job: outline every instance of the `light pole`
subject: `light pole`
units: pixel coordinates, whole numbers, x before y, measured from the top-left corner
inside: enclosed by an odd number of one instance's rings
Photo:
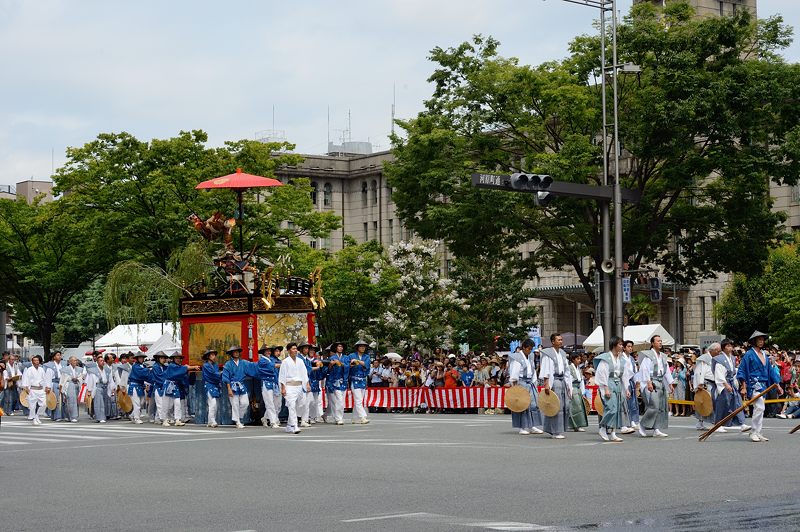
[[[570,3],[592,7],[600,10],[601,24],[601,92],[603,143],[603,185],[608,187],[608,153],[606,77],[608,71],[612,72],[613,116],[613,146],[614,176],[613,189],[614,219],[614,287],[615,299],[613,328],[617,336],[623,336],[622,269],[623,265],[622,240],[622,198],[619,174],[619,158],[618,99],[617,70],[618,66],[617,47],[617,23],[616,0],[563,0]],[[609,204],[604,202],[601,206],[602,240],[603,260],[610,258],[610,223]],[[612,329],[611,292],[606,284],[602,294],[602,321],[604,333],[608,337]],[[606,14],[611,11],[612,55],[612,64],[610,68],[606,63],[605,41],[606,37],[605,24]],[[607,275],[603,272],[601,278],[606,277],[605,282],[608,283]]]

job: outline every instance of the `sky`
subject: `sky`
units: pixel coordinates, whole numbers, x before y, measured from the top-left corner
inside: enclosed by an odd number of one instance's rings
[[[518,57],[522,63],[535,64],[567,56],[567,45],[575,35],[595,32],[592,24],[598,17],[598,10],[557,0],[344,0],[249,1],[141,0],[133,3],[114,0],[0,0],[0,172],[0,186],[30,179],[49,179],[53,169],[64,164],[66,147],[82,145],[104,132],[129,132],[141,140],[172,137],[182,130],[202,129],[208,133],[210,146],[221,145],[224,141],[264,136],[264,130],[281,130],[299,153],[319,154],[327,152],[327,140],[339,141],[348,125],[352,141],[372,141],[375,151],[388,149],[393,99],[398,119],[415,116],[433,89],[426,81],[434,68],[427,58],[432,47],[453,47],[477,34],[490,35],[501,41],[500,55]],[[759,17],[781,14],[787,23],[800,27],[800,0],[758,0]],[[784,54],[788,61],[800,63],[800,43],[794,43]],[[632,0],[618,0],[618,10],[627,14]]]

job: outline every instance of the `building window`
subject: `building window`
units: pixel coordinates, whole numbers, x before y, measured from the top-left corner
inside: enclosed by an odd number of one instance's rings
[[[331,247],[331,241],[330,237],[326,237],[322,239],[321,240],[321,248],[324,250],[329,250]]]
[[[451,272],[453,267],[453,263],[452,259],[447,259],[446,262],[446,271],[448,274],[448,276]]]
[[[724,16],[724,1],[720,0],[719,3],[719,16]]]
[[[378,190],[377,181],[373,179],[371,183],[373,204],[378,204]]]
[[[368,228],[368,224],[369,223],[365,222],[363,224],[363,241],[366,242],[369,240]]]
[[[711,299],[711,306],[712,324],[712,328],[715,332],[717,329],[717,322],[715,309],[717,300],[716,296],[712,296]]]
[[[287,228],[291,230],[294,230],[295,228],[295,223],[292,221],[288,221],[287,224]]]
[[[388,222],[388,243],[389,245],[393,244],[393,219],[388,219],[387,224]]]
[[[331,183],[325,183],[323,190],[323,205],[327,207],[332,206],[332,187]]]
[[[792,202],[796,203],[800,203],[800,184],[797,184],[792,187],[792,192],[791,196],[792,198]]]
[[[310,195],[311,199],[313,205],[317,206],[317,197],[318,187],[317,182],[312,182],[311,185],[311,191]]]
[[[366,181],[362,183],[361,197],[362,199],[362,207],[366,207],[368,203],[368,186],[366,182]]]
[[[317,249],[317,239],[313,239],[309,242],[309,246],[313,249]]]
[[[701,296],[699,299],[700,307],[700,330],[705,332],[706,328],[706,304],[705,297]]]
[[[376,240],[380,240],[379,229],[378,223],[377,221],[373,221],[373,231],[374,237]]]

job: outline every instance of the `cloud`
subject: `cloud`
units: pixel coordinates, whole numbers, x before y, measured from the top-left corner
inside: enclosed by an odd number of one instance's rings
[[[65,147],[85,144],[102,131],[128,131],[142,139],[171,137],[181,130],[204,128],[214,146],[236,138],[254,138],[256,131],[272,128],[273,107],[276,129],[283,130],[300,152],[321,153],[326,150],[328,107],[331,119],[330,137],[336,141],[348,123],[348,109],[352,117],[352,137],[388,147],[393,86],[396,91],[397,117],[410,117],[417,113],[432,90],[427,81],[434,67],[427,60],[430,48],[455,46],[478,32],[501,40],[501,53],[534,64],[566,56],[568,43],[576,34],[593,33],[597,11],[558,0],[495,0],[398,0],[333,2],[308,0],[302,2],[185,0],[124,2],[51,0],[45,1],[0,0],[0,68],[5,73],[0,95],[0,184],[12,184],[24,178],[49,176],[53,147],[56,165],[62,164]],[[800,20],[800,1],[759,0],[760,15],[783,10],[787,21]],[[796,62],[800,54],[796,44],[787,56]],[[627,13],[631,0],[621,0],[619,10]]]

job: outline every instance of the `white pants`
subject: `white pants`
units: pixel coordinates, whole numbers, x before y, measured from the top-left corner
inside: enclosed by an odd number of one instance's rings
[[[265,413],[261,421],[267,420],[273,425],[279,424],[278,416],[276,406],[276,395],[279,402],[281,397],[281,395],[273,390],[268,388],[262,383],[262,396],[265,407]]]
[[[363,403],[364,403],[364,399],[366,390],[362,388],[356,388],[352,388],[353,404],[353,421],[359,421],[367,418],[367,413]]]
[[[752,427],[752,431],[756,434],[761,434],[765,409],[765,401],[763,395],[753,403]]]
[[[158,391],[155,391],[153,396],[155,401],[156,408],[155,419],[156,422],[162,422],[166,419],[164,410],[164,397],[160,395]]]
[[[286,427],[287,432],[291,430],[295,430],[297,427],[298,409],[302,408],[302,404],[305,394],[301,386],[286,386],[286,394],[285,398],[288,411],[288,417]]]
[[[298,402],[298,416],[302,421],[307,422],[309,421],[309,406],[311,398],[311,393],[304,391],[301,398]]]
[[[344,391],[340,390],[333,390],[327,393],[329,409],[330,412],[336,422],[343,421],[344,409]]]
[[[308,394],[308,412],[309,418],[314,420],[319,419],[323,412],[322,405],[322,398],[320,392],[313,392]]]
[[[235,423],[241,423],[241,419],[247,411],[248,405],[248,394],[243,394],[239,395],[235,394],[230,398],[232,417],[232,421]]]
[[[28,419],[33,420],[39,420],[39,416],[40,410],[44,411],[46,407],[46,394],[44,390],[38,390],[30,389],[28,397],[29,411]]]
[[[207,424],[217,423],[217,419],[218,399],[213,397],[207,393],[208,414],[207,419]]]
[[[135,421],[141,419],[141,412],[144,401],[145,398],[138,395],[138,390],[134,388],[131,395],[132,402],[133,408],[132,415]]]
[[[162,404],[164,415],[164,420],[174,419],[176,422],[182,420],[183,415],[182,402],[180,397],[163,396],[162,400]]]

